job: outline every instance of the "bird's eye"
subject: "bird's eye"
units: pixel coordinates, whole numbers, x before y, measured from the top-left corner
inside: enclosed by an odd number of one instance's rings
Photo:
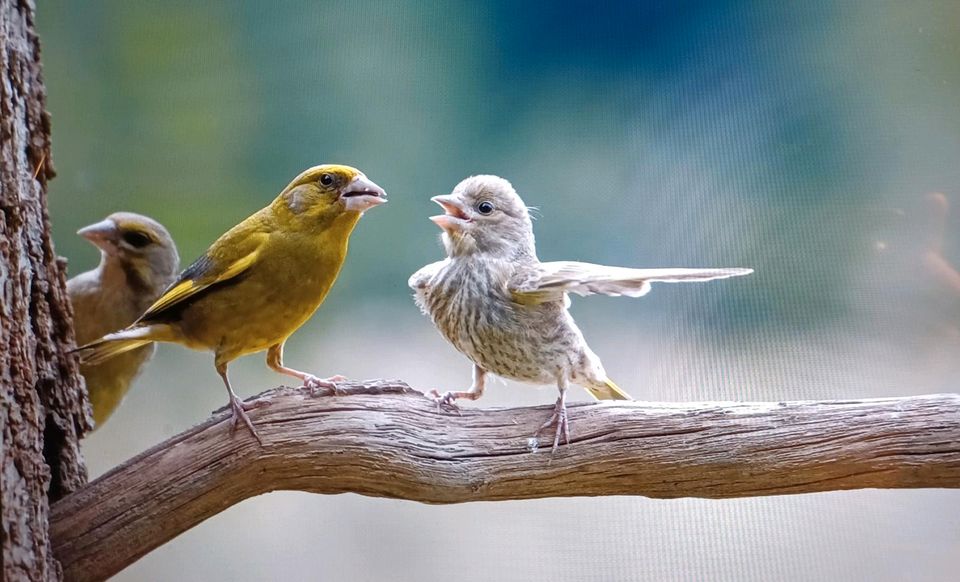
[[[320,176],[320,184],[324,186],[331,186],[334,182],[334,178],[331,174],[325,173]]]
[[[492,213],[495,209],[494,203],[485,200],[480,202],[476,207],[478,212],[483,215],[488,215]]]
[[[135,231],[128,231],[123,233],[122,237],[125,242],[131,246],[137,248],[141,248],[146,246],[152,242],[149,236],[141,232]]]

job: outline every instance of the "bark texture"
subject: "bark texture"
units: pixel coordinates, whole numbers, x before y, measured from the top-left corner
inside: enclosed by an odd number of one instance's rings
[[[0,458],[0,512],[2,520],[2,567],[4,580],[47,580],[60,578],[59,568],[52,556],[48,535],[49,498],[54,500],[86,483],[86,472],[77,440],[89,426],[89,413],[74,357],[66,351],[72,343],[71,313],[65,288],[64,265],[57,259],[50,239],[46,203],[46,183],[54,175],[50,161],[50,120],[45,108],[45,93],[39,59],[39,41],[34,29],[35,5],[29,0],[0,0],[0,223],[0,431],[3,437]]]
[[[758,403],[676,403],[611,402],[569,404],[572,443],[551,456],[552,430],[543,436],[551,441],[538,448],[530,437],[552,411],[552,406],[503,409],[463,408],[462,413],[438,412],[433,402],[400,382],[379,381],[346,387],[345,397],[312,397],[296,389],[282,389],[265,394],[271,405],[250,413],[265,443],[261,448],[245,429],[230,433],[230,413],[222,413],[136,457],[53,505],[50,530],[55,552],[70,580],[96,580],[108,577],[175,536],[244,499],[275,490],[296,490],[329,494],[349,492],[433,503],[452,503],[568,496],[639,495],[657,498],[695,497],[726,498],[870,488],[960,488],[960,394],[850,401]]]

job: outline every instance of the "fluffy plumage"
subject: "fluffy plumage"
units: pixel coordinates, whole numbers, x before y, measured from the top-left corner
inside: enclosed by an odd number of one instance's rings
[[[560,392],[553,415],[543,428],[556,424],[554,448],[558,446],[561,434],[569,441],[565,402],[566,388],[572,383],[581,385],[598,399],[629,399],[628,395],[608,378],[600,360],[588,346],[568,310],[568,293],[642,297],[654,282],[705,281],[749,274],[752,269],[634,269],[568,261],[541,263],[538,258],[528,209],[507,180],[494,176],[473,176],[459,183],[451,194],[432,198],[445,209],[445,214],[430,218],[443,229],[442,239],[448,258],[420,269],[408,280],[418,305],[431,319],[443,336],[474,363],[473,383],[469,391],[436,394],[439,404],[450,404],[458,398],[477,399],[483,394],[486,373],[537,384],[556,384]]]
[[[92,341],[107,333],[128,326],[148,307],[175,278],[180,263],[174,241],[163,226],[149,217],[127,212],[116,212],[102,221],[83,228],[78,233],[99,248],[101,253],[100,263],[95,269],[79,274],[66,283],[73,310],[76,342],[82,344]],[[81,365],[81,369],[91,401],[96,428],[100,427],[116,409],[129,389],[132,382],[155,351],[155,346],[150,342],[106,363]]]
[[[259,437],[245,411],[259,403],[243,403],[232,390],[227,374],[227,364],[242,355],[267,350],[267,365],[278,372],[298,378],[308,386],[334,388],[337,377],[324,379],[284,366],[282,359],[283,342],[303,324],[321,304],[334,283],[346,257],[349,237],[363,212],[386,201],[385,192],[354,167],[326,165],[309,168],[292,181],[272,203],[225,233],[171,285],[131,326],[80,348],[85,363],[101,362],[154,341],[172,342],[196,349],[214,351],[216,368],[228,391],[235,424],[241,419],[259,441]]]

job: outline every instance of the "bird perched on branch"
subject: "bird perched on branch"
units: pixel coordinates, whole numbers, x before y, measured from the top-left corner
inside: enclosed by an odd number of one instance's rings
[[[541,263],[537,257],[531,220],[526,206],[508,181],[497,176],[481,175],[465,179],[456,186],[451,194],[431,198],[443,208],[446,214],[430,217],[443,230],[442,239],[448,258],[421,268],[408,279],[418,305],[450,343],[473,362],[473,383],[469,390],[434,394],[439,405],[451,405],[456,399],[478,399],[483,393],[487,374],[538,384],[556,384],[560,392],[553,414],[540,430],[556,425],[553,448],[558,446],[561,434],[569,444],[569,432],[565,402],[568,384],[579,384],[597,399],[630,399],[628,395],[609,379],[598,357],[591,351],[568,310],[568,293],[638,297],[647,293],[654,282],[693,282],[747,275],[753,270],[742,268],[689,269],[632,269],[569,261]]]
[[[321,304],[337,278],[347,253],[348,239],[364,211],[386,202],[386,193],[356,168],[339,165],[322,165],[308,169],[295,178],[274,201],[221,236],[132,325],[79,348],[83,363],[96,364],[154,341],[177,343],[191,348],[214,351],[216,369],[227,389],[234,427],[242,420],[259,442],[259,437],[246,412],[260,402],[243,403],[232,389],[227,373],[228,362],[246,354],[267,350],[266,364],[277,372],[297,378],[310,388],[335,388],[340,376],[324,379],[284,366],[282,358],[284,341],[304,323]]]
[[[161,224],[146,216],[127,212],[117,212],[99,222],[80,229],[78,233],[100,249],[102,259],[95,269],[80,274],[67,281],[68,294],[72,305],[75,334],[77,344],[84,344],[130,324],[151,305],[176,276],[179,266],[179,258],[175,244],[168,232]],[[125,353],[108,362],[81,366],[93,410],[95,428],[100,427],[118,407],[132,382],[155,351],[155,344],[149,343]]]

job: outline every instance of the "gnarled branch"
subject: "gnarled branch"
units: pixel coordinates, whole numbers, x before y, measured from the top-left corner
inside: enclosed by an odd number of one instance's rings
[[[298,389],[282,388],[261,395],[272,404],[251,414],[265,443],[261,448],[245,429],[230,433],[229,414],[220,414],[134,458],[56,503],[51,510],[51,538],[68,580],[96,580],[114,574],[154,548],[241,500],[274,490],[297,490],[328,494],[349,492],[433,503],[449,503],[566,496],[637,495],[659,498],[693,497],[724,498],[867,488],[960,487],[960,394],[865,400],[767,403],[654,403],[634,402],[570,403],[571,442],[552,455],[547,442],[539,449],[531,436],[549,415],[550,406],[498,409],[463,408],[462,414],[439,412],[433,402],[400,382],[378,381],[347,386],[345,397],[313,397]]]

